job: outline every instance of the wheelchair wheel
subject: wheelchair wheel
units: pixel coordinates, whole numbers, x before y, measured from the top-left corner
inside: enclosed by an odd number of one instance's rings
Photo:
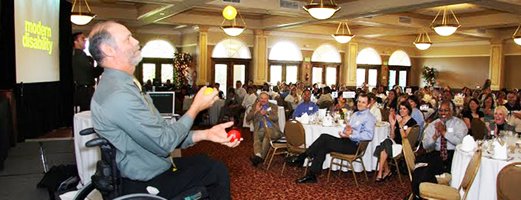
[[[167,200],[164,198],[159,196],[148,194],[141,193],[143,194],[130,194],[115,198],[114,200]]]
[[[95,189],[93,184],[89,182],[82,188],[77,192],[74,198],[74,200],[84,200],[88,197],[90,193],[94,191]]]

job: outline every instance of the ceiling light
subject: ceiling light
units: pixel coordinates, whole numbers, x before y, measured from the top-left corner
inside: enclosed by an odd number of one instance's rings
[[[457,18],[452,10],[446,6],[445,5],[443,9],[439,11],[434,19],[431,23],[431,27],[433,28],[436,33],[442,36],[448,36],[452,34],[461,26]],[[443,10],[443,15],[437,22],[438,17]],[[447,15],[447,10],[448,8],[452,15]]]
[[[333,0],[329,0],[329,4],[324,4],[324,0],[320,0],[320,3],[314,3],[314,0],[312,0],[309,5],[303,6],[304,10],[306,10],[313,18],[321,20],[327,19],[333,16],[341,7],[335,4]]]
[[[246,28],[246,24],[241,15],[239,11],[236,10],[236,16],[238,13],[240,20],[241,22],[242,20],[242,25],[238,23],[237,24],[237,19],[238,18],[234,17],[230,20],[228,20],[226,16],[221,25],[221,28],[227,35],[232,36],[237,36],[241,34],[245,29]],[[230,21],[230,25],[225,25],[225,22],[228,22],[226,21]],[[231,7],[232,6],[227,6],[225,9],[229,7]],[[223,11],[223,17],[224,15],[224,9]]]
[[[340,43],[346,43],[350,41],[355,35],[351,33],[351,32],[347,23],[348,22],[340,22],[336,32],[335,34],[332,34],[332,37],[335,38],[336,41]],[[342,33],[339,33],[340,29],[342,29]]]
[[[96,15],[93,13],[92,12],[87,1],[88,0],[83,0],[85,4],[86,9],[87,7],[88,12],[82,12],[82,7],[81,2],[82,0],[74,0],[72,7],[70,21],[71,19],[71,22],[77,25],[85,25],[89,23]],[[74,10],[76,6],[77,1],[79,2],[78,5],[78,12],[75,12]]]
[[[416,47],[417,48],[421,50],[425,50],[429,48],[432,44],[432,42],[430,38],[427,33],[428,32],[422,32],[416,39],[413,43]]]
[[[514,33],[512,37],[513,37],[515,43],[519,45],[521,45],[521,32],[520,34],[519,30],[521,26],[521,24],[520,24]]]

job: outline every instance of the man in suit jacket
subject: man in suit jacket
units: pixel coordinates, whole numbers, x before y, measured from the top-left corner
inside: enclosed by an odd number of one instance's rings
[[[246,120],[251,122],[254,127],[254,141],[253,145],[254,149],[254,155],[250,159],[254,167],[263,162],[266,155],[269,149],[270,143],[270,139],[275,140],[280,138],[282,134],[279,127],[278,116],[278,106],[274,104],[268,102],[269,98],[267,93],[264,92],[259,95],[257,102],[253,105],[253,107],[246,117]],[[269,132],[269,137],[264,136]]]

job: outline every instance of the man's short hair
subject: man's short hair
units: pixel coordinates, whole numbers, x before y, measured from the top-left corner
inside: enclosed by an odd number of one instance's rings
[[[71,43],[74,47],[74,42],[76,41],[78,36],[84,34],[81,32],[77,32],[73,33],[73,34],[71,38]]]
[[[445,104],[446,106],[447,104],[451,112],[454,112],[454,106],[452,101],[442,101],[440,104],[440,109],[441,107],[441,106]]]
[[[101,45],[103,44],[107,44],[114,48],[118,48],[114,38],[107,30],[110,24],[116,24],[116,22],[112,21],[106,21],[108,22],[103,22],[96,24],[89,36],[89,51],[92,56],[98,63],[102,63],[102,62],[105,57],[105,56],[101,49]]]
[[[236,83],[241,83],[241,84],[243,83],[239,80],[237,80]]]
[[[368,94],[364,93],[360,93],[358,96],[358,99],[362,97],[367,98],[368,103],[370,103],[372,99]]]

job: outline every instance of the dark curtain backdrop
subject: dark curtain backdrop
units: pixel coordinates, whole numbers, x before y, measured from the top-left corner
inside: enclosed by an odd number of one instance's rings
[[[18,127],[18,141],[22,141],[29,138],[35,138],[57,128],[67,126],[72,126],[73,109],[72,96],[73,91],[71,62],[72,46],[70,41],[71,31],[70,12],[73,5],[65,0],[60,1],[59,43],[60,61],[60,81],[56,82],[21,84],[16,84],[16,75],[14,29],[14,0],[2,0],[0,6],[1,14],[0,37],[0,58],[2,62],[0,69],[0,89],[12,89],[15,93]]]

